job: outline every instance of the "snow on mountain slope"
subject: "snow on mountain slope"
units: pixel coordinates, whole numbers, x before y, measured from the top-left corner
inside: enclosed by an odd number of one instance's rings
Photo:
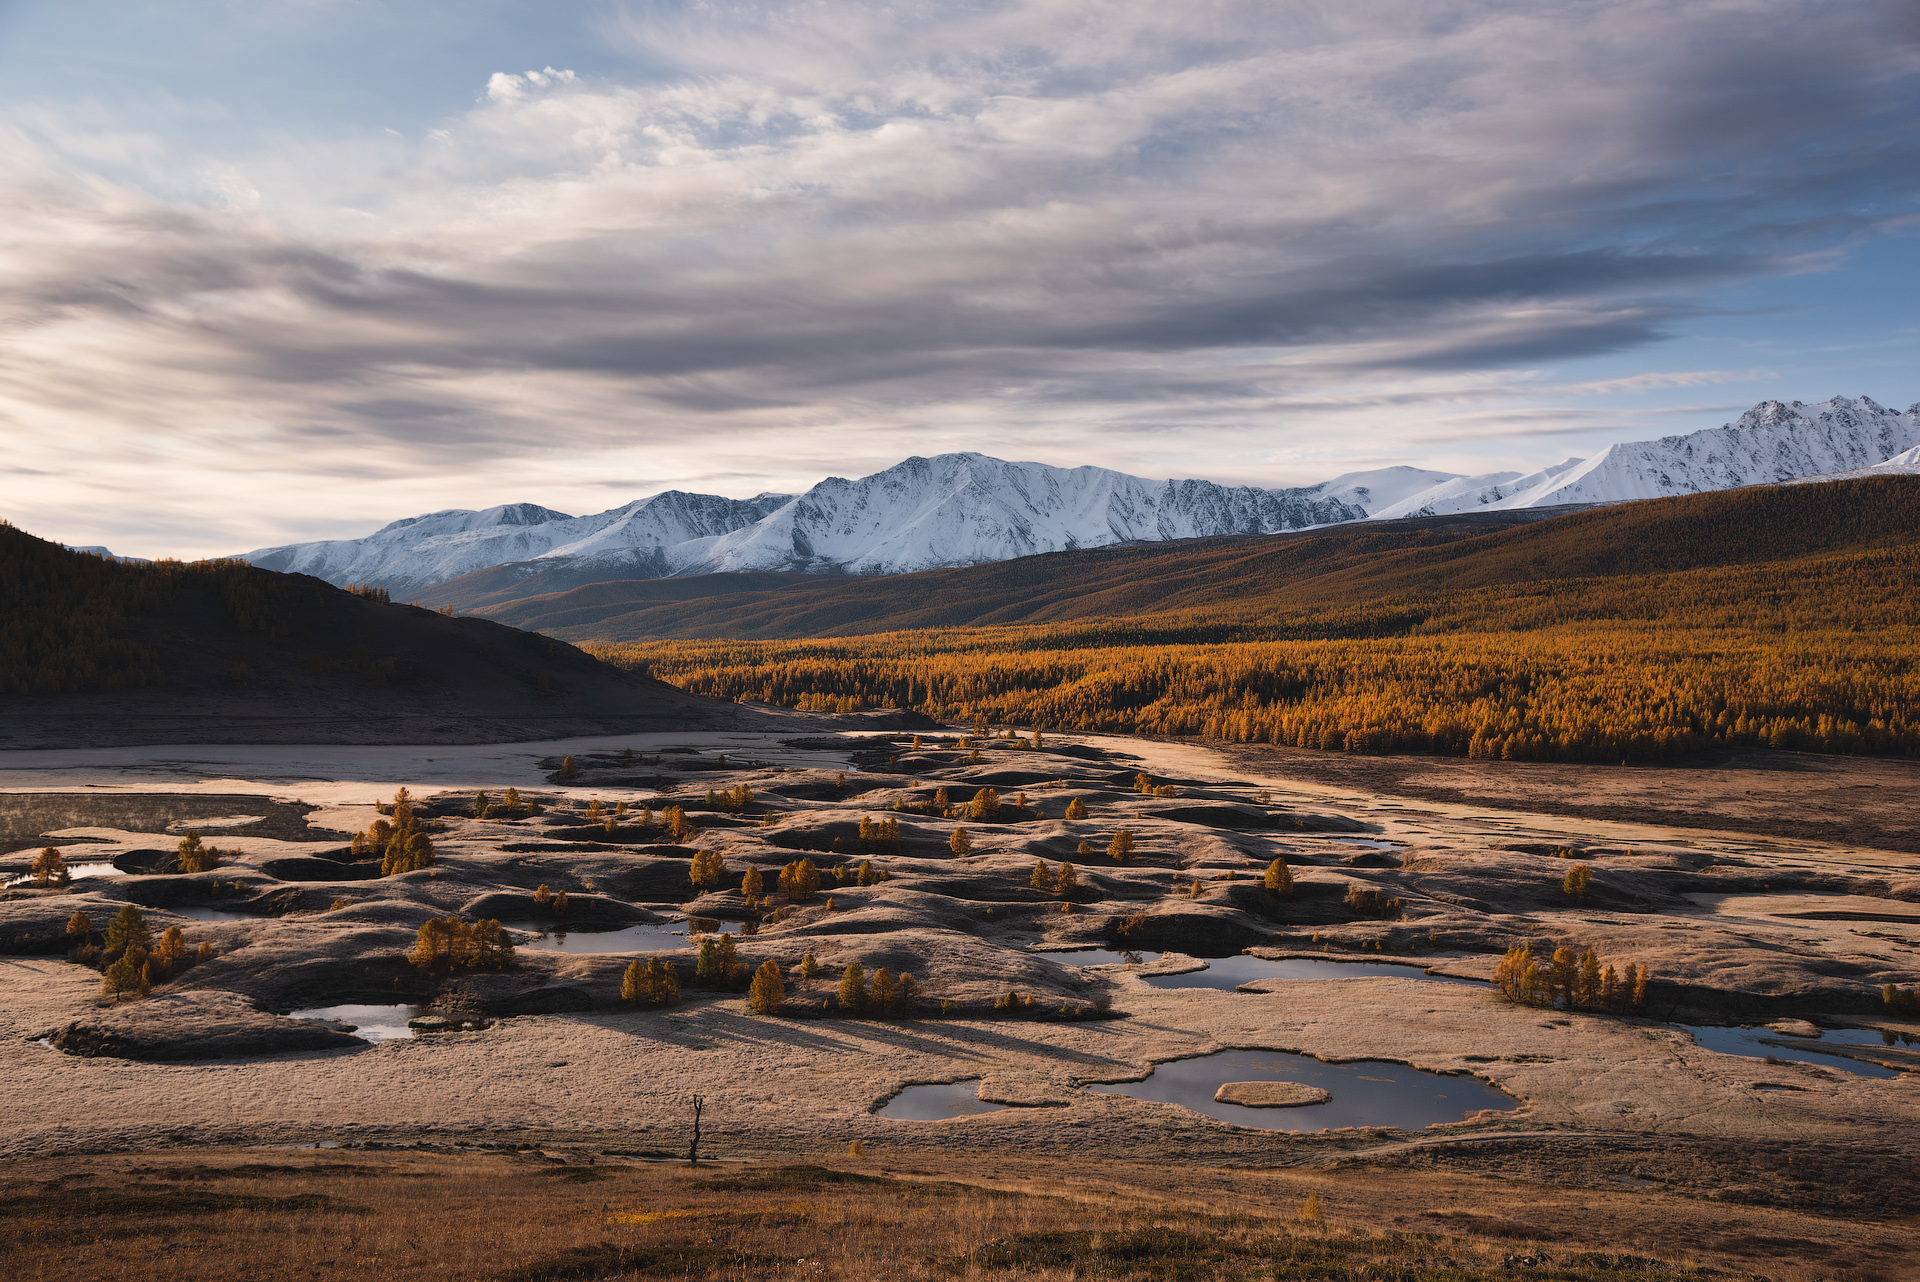
[[[800,496],[763,494],[747,501],[670,491],[592,516],[573,517],[531,504],[439,512],[395,522],[367,538],[291,545],[248,553],[244,558],[269,569],[310,573],[337,583],[374,582],[404,597],[468,573],[512,564],[531,579],[560,566],[573,581],[751,571],[890,573],[1003,560],[1036,553],[1125,542],[1273,532],[1354,521],[1497,509],[1618,502],[1869,470],[1920,444],[1920,405],[1901,413],[1870,401],[1836,398],[1820,406],[1764,402],[1731,424],[1693,434],[1611,446],[1591,459],[1569,459],[1526,475],[1505,472],[1466,477],[1402,466],[1346,474],[1318,485],[1282,490],[1223,486],[1203,480],[1149,480],[1095,467],[1064,468],[963,453],[912,459],[860,479],[828,478]]]
[[[757,520],[788,501],[790,496],[768,494],[747,501],[669,491],[598,515],[575,517],[531,504],[511,504],[479,511],[450,510],[394,522],[367,538],[288,545],[243,554],[243,558],[266,569],[311,574],[337,584],[377,583],[402,596],[479,569],[558,554],[607,562],[610,569],[651,569],[654,574],[670,574],[671,550],[695,540],[706,540]]]
[[[1835,398],[1819,406],[1769,401],[1755,407],[1733,423],[1687,435],[1613,445],[1591,459],[1568,461],[1527,477],[1499,474],[1448,481],[1371,514],[1375,519],[1419,515],[1436,515],[1486,508],[1517,508],[1579,503],[1607,503],[1774,483],[1868,467],[1920,444],[1920,404],[1903,412],[1878,405],[1869,398]]]
[[[1855,479],[1886,475],[1920,474],[1920,445],[1873,465],[1844,471],[1798,478],[1791,483],[1802,484]]]
[[[1224,486],[1198,480],[1152,481],[1094,467],[1067,469],[964,453],[912,459],[860,480],[829,478],[762,521],[715,539],[698,566],[699,572],[790,569],[841,570],[858,573],[891,573],[1002,560],[1031,554],[1138,540],[1160,540],[1233,533],[1260,533],[1354,519],[1365,512],[1356,505],[1303,497],[1298,492]]]

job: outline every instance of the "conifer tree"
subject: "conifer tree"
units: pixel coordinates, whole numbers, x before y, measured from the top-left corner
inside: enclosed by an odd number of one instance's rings
[[[1555,995],[1564,1002],[1571,1004],[1579,963],[1579,955],[1571,948],[1561,947],[1554,950],[1548,981]]]
[[[1299,1211],[1297,1217],[1299,1222],[1307,1224],[1318,1225],[1324,1223],[1324,1217],[1317,1191],[1310,1190]]]
[[[1084,820],[1089,816],[1083,798],[1076,796],[1069,801],[1064,817],[1068,820]]]
[[[646,976],[646,964],[638,960],[634,960],[627,967],[623,977],[621,988],[621,997],[623,1001],[634,1003],[640,1000],[644,981]]]
[[[722,933],[716,941],[716,964],[721,981],[729,983],[736,982],[744,976],[747,968],[738,959],[735,938],[731,933]]]
[[[694,888],[702,893],[720,884],[725,872],[723,856],[717,851],[695,850],[690,865],[690,881]]]
[[[1290,899],[1295,892],[1294,881],[1289,867],[1283,857],[1276,857],[1267,868],[1264,878],[1264,888],[1276,898]]]
[[[54,847],[47,847],[42,850],[31,867],[32,884],[41,887],[50,885],[65,886],[71,883],[71,875],[61,850]]]
[[[881,876],[877,873],[871,860],[863,860],[859,866],[856,882],[859,886],[871,886],[882,880]]]
[[[151,934],[147,923],[137,907],[131,903],[124,905],[109,925],[106,935],[105,948],[110,953],[123,953],[136,948],[144,951],[151,943]]]
[[[972,848],[972,840],[970,835],[964,827],[957,826],[950,835],[949,844],[950,851],[954,854],[963,856],[969,854]]]
[[[557,916],[565,916],[568,910],[568,897],[565,891],[561,891],[555,894],[552,903],[552,911]]]
[[[542,883],[537,888],[534,894],[535,903],[544,908],[550,905],[553,899],[553,892],[547,884]]]
[[[586,816],[590,821],[599,820],[603,814],[603,807],[600,799],[596,797],[589,800]]]
[[[1125,863],[1134,848],[1134,838],[1130,830],[1122,828],[1115,833],[1108,848],[1108,856],[1116,863]]]
[[[857,963],[850,963],[844,972],[836,996],[837,1007],[843,1013],[856,1016],[865,1012],[868,1006],[868,998],[863,968]]]
[[[1582,899],[1589,893],[1591,884],[1590,868],[1584,864],[1576,864],[1565,874],[1562,887],[1564,894],[1575,899]]]
[[[1030,874],[1029,883],[1030,888],[1046,890],[1051,888],[1054,877],[1054,873],[1044,860],[1037,860]]]
[[[142,990],[146,982],[144,974],[146,955],[144,949],[134,948],[121,956],[106,968],[102,982],[102,995],[117,999],[129,991]]]
[[[1134,783],[1134,791],[1142,793],[1151,793],[1153,786],[1153,782],[1150,776],[1144,773],[1137,773]]]
[[[1072,863],[1063,860],[1059,866],[1052,888],[1054,893],[1063,898],[1068,898],[1079,889],[1077,871]]]
[[[471,813],[474,818],[486,818],[491,808],[491,799],[485,791],[476,791],[471,808]]]
[[[895,1015],[900,1018],[912,1018],[917,1012],[922,1001],[922,997],[917,981],[911,973],[904,972],[900,975],[895,1002]]]
[[[1580,961],[1579,970],[1574,982],[1571,1004],[1583,1008],[1593,1008],[1599,1005],[1602,987],[1602,975],[1600,963],[1594,950],[1590,946],[1584,953]]]
[[[177,926],[171,926],[164,931],[150,954],[150,959],[158,963],[161,974],[169,974],[187,958],[188,950],[182,930]]]
[[[570,780],[576,778],[579,772],[575,759],[571,756],[565,756],[559,772],[562,778]]]
[[[655,957],[648,962],[648,983],[650,991],[656,1004],[670,1004],[679,1000],[681,995],[677,974],[672,964],[664,959]]]
[[[874,1014],[884,1017],[890,1017],[896,1013],[898,993],[894,977],[888,969],[882,967],[874,974],[869,1000],[870,1006]]]
[[[741,894],[750,902],[756,901],[764,892],[764,880],[760,871],[757,867],[750,866],[743,878],[741,889]]]
[[[506,789],[503,800],[505,808],[510,816],[517,815],[521,809],[522,803],[521,797],[516,788],[510,786]]]
[[[683,808],[678,805],[667,808],[663,818],[664,825],[675,842],[683,843],[693,834],[693,827],[687,818]]]
[[[702,986],[714,986],[721,982],[725,974],[721,967],[717,943],[712,937],[701,939],[696,959],[695,982]]]
[[[990,787],[979,789],[967,808],[967,817],[981,822],[994,822],[1000,817],[1001,804],[998,793]]]
[[[947,788],[943,786],[937,789],[933,801],[935,810],[943,814],[952,804]]]
[[[749,990],[748,1003],[753,1013],[761,1015],[776,1015],[784,1001],[785,987],[778,963],[769,957],[755,972]]]
[[[817,976],[822,968],[813,953],[809,950],[804,955],[800,964],[800,974],[803,980],[810,980]]]
[[[91,944],[92,924],[89,915],[83,911],[75,911],[68,921],[65,934],[70,937],[78,937],[83,944]]]

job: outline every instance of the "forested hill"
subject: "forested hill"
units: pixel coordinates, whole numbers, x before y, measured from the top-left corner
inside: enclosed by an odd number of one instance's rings
[[[577,642],[675,638],[786,639],[858,635],[921,628],[1043,624],[1170,615],[1250,622],[1303,610],[1406,612],[1397,607],[1464,590],[1563,582],[1599,589],[1597,581],[1797,562],[1920,544],[1920,477],[1893,476],[1842,482],[1735,490],[1609,506],[1538,521],[1444,517],[1337,528],[1313,534],[1215,539],[1062,552],[985,565],[877,578],[827,578],[735,591],[733,575],[659,582],[612,582],[491,606],[482,615]]]
[[[0,748],[172,742],[488,742],[629,729],[670,729],[740,717],[739,711],[604,664],[568,644],[480,619],[451,617],[340,589],[306,576],[278,574],[230,561],[123,564],[63,548],[0,521]]]

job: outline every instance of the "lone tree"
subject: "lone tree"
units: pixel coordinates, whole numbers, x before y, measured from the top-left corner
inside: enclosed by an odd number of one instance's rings
[[[1289,867],[1283,858],[1275,858],[1267,868],[1264,877],[1264,886],[1267,892],[1276,898],[1291,899],[1295,892],[1294,880]]]
[[[695,889],[704,892],[718,886],[725,874],[724,860],[719,851],[695,850],[690,865],[690,881]]]
[[[175,862],[181,873],[194,874],[209,871],[218,865],[221,853],[217,848],[203,845],[199,833],[191,830],[178,844]]]
[[[491,800],[488,794],[484,790],[476,792],[471,809],[471,813],[474,818],[486,818],[491,808]]]
[[[147,923],[137,907],[130,903],[124,906],[109,925],[106,935],[105,948],[110,953],[125,953],[137,948],[143,951],[151,944],[151,933]]]
[[[949,844],[950,851],[956,855],[966,855],[970,853],[972,848],[972,837],[965,828],[956,826],[950,837]]]
[[[1076,796],[1069,801],[1064,816],[1067,820],[1085,820],[1088,816],[1087,809],[1082,798]]]
[[[82,945],[90,944],[93,931],[91,919],[85,911],[75,911],[67,923],[65,934],[70,937],[77,937]]]
[[[836,1003],[839,1010],[849,1015],[859,1015],[867,1010],[869,1003],[864,971],[859,963],[850,963],[844,972],[836,994]]]
[[[1059,866],[1052,888],[1054,893],[1063,898],[1069,897],[1079,889],[1079,883],[1077,871],[1072,863],[1063,860]]]
[[[40,888],[51,885],[65,887],[71,883],[71,875],[63,855],[57,848],[47,847],[40,852],[31,868],[32,884]]]
[[[784,1000],[785,987],[778,963],[769,957],[756,971],[749,989],[748,1004],[753,1013],[768,1016],[777,1014]]]
[[[743,878],[741,889],[742,896],[750,901],[757,900],[764,892],[764,880],[759,868],[750,866]]]
[[[1563,892],[1568,896],[1575,899],[1584,899],[1591,889],[1591,871],[1587,864],[1575,864],[1565,875],[1562,885]]]
[[[1111,840],[1108,850],[1109,857],[1116,863],[1125,863],[1134,850],[1134,837],[1130,830],[1124,828],[1117,831]]]
[[[997,791],[990,787],[984,787],[978,791],[967,807],[967,817],[982,822],[992,822],[998,819],[1001,811],[1001,801]]]

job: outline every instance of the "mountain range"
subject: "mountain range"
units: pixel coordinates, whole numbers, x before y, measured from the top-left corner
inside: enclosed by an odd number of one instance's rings
[[[1920,446],[1920,404],[1899,412],[1870,400],[1838,397],[1819,405],[1765,401],[1729,424],[1687,435],[1610,446],[1591,459],[1569,459],[1529,474],[1506,472],[1466,476],[1402,466],[1347,474],[1317,485],[1285,489],[1225,486],[1203,480],[1149,480],[1089,465],[1070,469],[963,453],[911,459],[861,479],[828,478],[801,495],[764,494],[745,500],[669,491],[596,515],[575,517],[530,503],[445,511],[399,520],[364,538],[295,544],[249,551],[241,558],[265,569],[310,574],[338,585],[371,583],[404,597],[461,582],[449,599],[497,601],[614,580],[663,579],[723,573],[892,574],[1001,561],[1043,552],[1233,534],[1269,534],[1361,521],[1470,512],[1593,505],[1881,470],[1903,470],[1899,460]]]

